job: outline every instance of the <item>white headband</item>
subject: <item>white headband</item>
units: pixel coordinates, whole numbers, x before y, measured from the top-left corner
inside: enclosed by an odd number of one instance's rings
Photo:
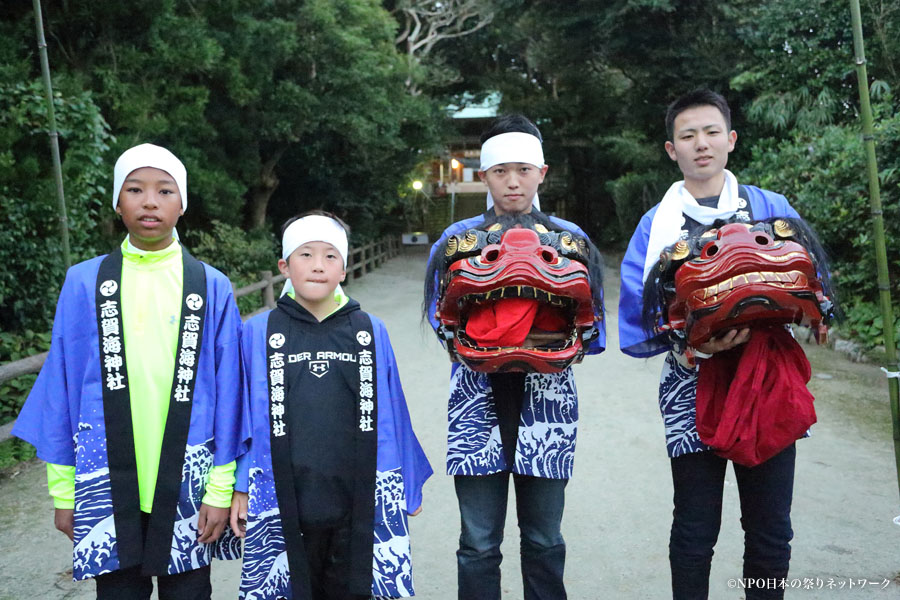
[[[113,172],[113,211],[119,204],[119,193],[125,183],[125,179],[132,171],[145,167],[151,167],[162,170],[173,177],[181,195],[181,210],[187,210],[187,171],[181,161],[173,154],[161,146],[155,146],[151,144],[142,144],[124,151],[116,162],[116,166]]]
[[[536,136],[522,132],[509,132],[494,136],[485,141],[481,149],[481,162],[480,171],[486,171],[497,164],[510,163],[525,163],[534,165],[540,169],[545,165],[541,142]],[[490,209],[494,203],[490,190],[487,195],[487,208]],[[536,193],[532,203],[535,208],[540,209],[538,196]]]
[[[481,171],[486,171],[493,166],[504,163],[525,163],[532,164],[540,168],[544,166],[544,158],[540,140],[536,136],[522,132],[509,132],[494,136],[485,141],[481,149]]]
[[[318,241],[329,243],[338,251],[343,260],[343,266],[346,271],[348,256],[348,240],[346,230],[335,220],[329,217],[321,215],[310,215],[292,222],[284,232],[282,240],[282,257],[285,261],[297,248],[309,242]],[[292,281],[288,278],[282,291],[281,297],[293,291]],[[344,294],[339,284],[336,290],[336,294]]]
[[[290,224],[284,232],[282,242],[282,258],[286,260],[298,247],[309,242],[318,241],[328,243],[335,247],[343,259],[343,265],[346,270],[348,255],[348,241],[346,232],[340,224],[330,217],[319,215],[310,215],[297,220]]]
[[[186,170],[183,164],[173,153],[166,149],[149,143],[145,143],[126,150],[118,159],[114,168],[114,182],[112,206],[115,211],[117,206],[120,192],[128,175],[137,169],[145,167],[153,167],[164,171],[173,177],[180,193],[182,205],[182,210],[186,210],[187,204]]]

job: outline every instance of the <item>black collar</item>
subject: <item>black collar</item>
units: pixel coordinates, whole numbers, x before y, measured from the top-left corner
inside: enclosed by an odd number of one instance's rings
[[[307,323],[316,324],[321,322],[314,315],[295,300],[287,295],[280,297],[277,303],[277,308],[282,310],[288,314],[292,319]],[[360,310],[360,306],[358,302],[351,298],[346,304],[331,314],[321,321],[322,324],[330,321],[339,316]]]

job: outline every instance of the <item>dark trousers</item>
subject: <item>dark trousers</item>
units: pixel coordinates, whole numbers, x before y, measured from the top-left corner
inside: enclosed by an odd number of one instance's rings
[[[501,544],[503,540],[507,505],[509,473],[504,472],[486,476],[455,476],[455,485],[461,516],[461,531],[459,548],[457,552],[458,574],[458,599],[463,600],[499,600],[501,596],[500,578]],[[563,582],[566,547],[560,530],[564,504],[564,492],[567,480],[541,478],[513,475],[520,540],[521,565],[525,600],[563,600],[567,598]]]
[[[123,569],[95,577],[98,600],[149,600],[153,590],[152,578],[141,574],[141,565]],[[159,600],[211,600],[210,565],[179,574],[161,576],[157,577],[158,594]],[[149,514],[142,512],[142,535],[146,536]]]
[[[303,541],[309,567],[312,600],[369,600],[371,595],[356,595],[349,592],[346,585],[347,574],[349,567],[349,543],[351,531],[349,523],[333,527],[323,528],[305,528],[303,532]]]
[[[710,566],[721,523],[723,484],[728,461],[709,451],[686,454],[671,460],[674,491],[674,508],[669,550],[674,600],[703,600],[708,598]],[[743,577],[747,579],[774,579],[778,581],[787,576],[791,552],[790,543],[793,536],[790,519],[796,450],[794,444],[771,459],[753,468],[733,464],[739,492],[741,509],[741,524],[745,534]],[[783,598],[784,589],[746,589],[746,599]]]
[[[141,575],[141,566],[135,566],[96,577],[98,600],[146,600],[150,598],[153,590],[152,577]],[[211,600],[210,565],[180,574],[157,577],[158,595],[160,600]]]

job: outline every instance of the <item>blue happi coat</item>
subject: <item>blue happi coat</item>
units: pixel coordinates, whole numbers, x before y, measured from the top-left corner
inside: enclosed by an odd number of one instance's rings
[[[651,228],[658,204],[643,215],[631,239],[621,265],[621,286],[618,317],[620,346],[622,351],[628,355],[640,358],[650,357],[670,350],[666,335],[653,336],[644,329],[641,322],[643,283],[643,272]],[[672,457],[708,449],[700,440],[696,427],[696,403],[697,369],[684,367],[670,351],[664,361],[659,390],[659,403],[664,423],[668,455]],[[801,218],[783,195],[749,185],[743,186],[749,199],[752,219],[756,221],[779,217]]]
[[[70,267],[61,291],[53,324],[51,350],[12,432],[37,447],[37,456],[48,463],[75,466],[74,557],[73,576],[78,581],[120,569],[114,520],[107,448],[116,448],[117,441],[106,438],[95,294],[98,270],[104,255]],[[240,556],[239,541],[232,534],[213,544],[197,543],[197,518],[210,468],[232,462],[243,452],[248,433],[242,428],[240,384],[239,346],[241,322],[229,280],[216,269],[204,264],[206,279],[205,323],[197,366],[189,430],[183,463],[167,466],[181,471],[181,486],[174,523],[168,574],[180,573],[208,565],[212,557],[233,558]]]
[[[371,321],[375,346],[377,399],[377,452],[375,480],[374,542],[372,552],[372,595],[379,598],[400,598],[414,595],[409,532],[407,518],[422,505],[422,487],[433,472],[413,431],[392,348],[384,323],[373,315],[366,315]],[[270,311],[247,321],[244,326],[241,348],[244,371],[244,393],[249,399],[252,437],[249,452],[238,461],[236,490],[249,492],[249,501],[240,598],[247,600],[270,600],[293,597],[287,552],[273,474],[271,446],[270,405],[266,345]]]
[[[573,371],[570,367],[559,373],[549,374],[531,373],[526,376],[524,396],[513,465],[509,465],[504,455],[497,416],[488,374],[473,371],[464,365],[455,362],[451,367],[450,395],[448,409],[448,431],[447,474],[452,475],[486,475],[508,470],[518,474],[545,478],[566,479],[572,477],[578,415],[578,400]],[[461,234],[484,223],[484,215],[479,215],[450,225],[431,249],[431,257],[449,236]],[[600,318],[594,324],[599,333],[586,350],[586,354],[598,354],[604,350],[606,341],[605,322]],[[589,237],[574,223],[550,216],[551,221],[560,227],[583,237]],[[436,330],[439,324],[435,316],[437,298],[430,298],[428,314],[430,324]]]

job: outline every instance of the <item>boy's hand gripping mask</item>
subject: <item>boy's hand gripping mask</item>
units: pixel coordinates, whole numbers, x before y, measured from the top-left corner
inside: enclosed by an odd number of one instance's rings
[[[440,322],[439,334],[443,337],[452,360],[461,362],[474,370],[484,372],[558,372],[583,359],[586,345],[597,335],[590,271],[591,249],[587,240],[567,231],[550,231],[546,225],[532,220],[526,215],[517,219],[526,223],[495,222],[484,229],[471,229],[460,235],[449,237],[444,247],[437,274],[439,281],[437,318]]]
[[[709,229],[666,248],[645,283],[643,299],[644,328],[655,333],[667,333],[677,350],[684,351],[687,346],[695,348],[724,331],[766,325],[795,323],[812,327],[820,344],[825,341],[828,323],[834,310],[825,254],[811,229],[801,219],[780,218],[754,223],[716,223]]]

